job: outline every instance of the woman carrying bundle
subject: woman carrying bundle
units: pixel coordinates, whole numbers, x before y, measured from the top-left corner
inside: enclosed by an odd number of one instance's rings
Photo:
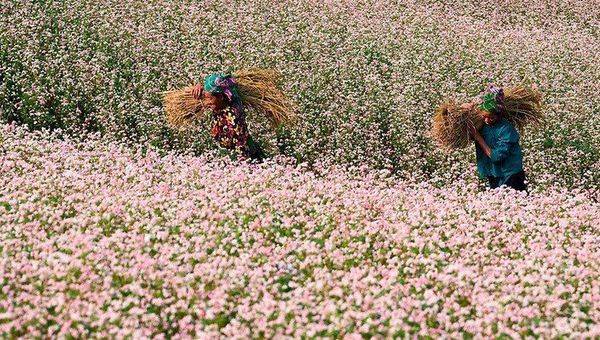
[[[523,131],[527,128],[541,126],[544,122],[544,116],[542,110],[542,95],[536,88],[519,85],[503,88],[490,86],[484,95],[482,100],[475,101],[461,105],[455,100],[449,99],[442,103],[437,109],[433,119],[431,135],[438,145],[447,151],[466,148],[471,145],[471,141],[475,141],[476,146],[477,166],[480,176],[488,179],[490,188],[494,188],[504,185],[517,190],[526,190],[519,131]]]
[[[211,125],[210,134],[221,147],[234,151],[239,155],[241,159],[262,160],[265,156],[263,150],[254,141],[250,135],[246,119],[246,110],[250,109],[259,115],[263,115],[270,123],[272,128],[279,126],[285,123],[292,123],[295,119],[295,113],[294,106],[276,85],[280,74],[272,70],[258,69],[239,70],[232,74],[215,73],[207,76],[202,83],[178,90],[165,92],[164,97],[167,120],[171,126],[180,129],[185,129],[196,126],[198,121],[205,117],[203,113],[208,111]]]
[[[204,107],[212,111],[212,127],[210,131],[211,135],[219,145],[227,149],[234,150],[238,152],[241,157],[246,159],[261,160],[264,158],[264,153],[260,147],[255,143],[249,134],[244,110],[235,81],[231,76],[220,74],[212,74],[205,78],[204,84],[199,84],[194,88],[192,93],[195,99],[202,101]]]
[[[475,141],[478,174],[482,177],[488,179],[490,188],[505,186],[521,191],[526,190],[525,177],[521,148],[519,143],[520,135],[514,126],[505,118],[504,93],[502,88],[491,86],[477,108],[480,114],[484,124],[479,132],[472,123],[468,123],[469,133]],[[472,102],[462,106],[467,109],[473,109],[476,103]]]

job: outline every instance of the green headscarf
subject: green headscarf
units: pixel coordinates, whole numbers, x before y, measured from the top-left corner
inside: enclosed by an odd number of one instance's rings
[[[496,112],[497,107],[495,97],[496,97],[494,93],[488,93],[483,96],[483,100],[480,106],[481,109],[490,112]]]
[[[225,74],[215,73],[206,77],[204,81],[204,90],[210,93],[222,93],[223,91],[217,84],[217,82],[221,79],[225,77]]]
[[[204,83],[204,90],[210,93],[222,93],[226,95],[230,101],[234,102],[238,102],[240,99],[238,91],[237,84],[230,74],[215,73],[206,77]]]
[[[504,110],[504,93],[503,88],[491,85],[487,90],[482,99],[482,103],[479,105],[480,109],[493,113],[502,113]]]

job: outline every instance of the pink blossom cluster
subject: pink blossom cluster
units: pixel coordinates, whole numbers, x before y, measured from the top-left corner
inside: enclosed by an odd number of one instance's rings
[[[0,337],[172,337],[176,338],[319,337],[491,337],[594,338],[600,335],[600,205],[588,196],[556,187],[527,195],[509,190],[479,191],[475,182],[460,181],[441,187],[431,182],[405,182],[385,171],[329,166],[297,166],[283,158],[257,165],[167,153],[154,149],[132,149],[96,138],[84,142],[57,139],[42,133],[30,133],[11,124],[0,127]]]
[[[415,0],[300,1],[140,0],[103,0],[95,1],[0,1],[0,121],[15,121],[36,128],[60,128],[69,135],[99,131],[107,138],[182,150],[191,149],[199,153],[216,148],[205,128],[181,134],[167,128],[159,93],[196,82],[208,73],[250,67],[272,67],[284,73],[283,87],[299,105],[299,124],[274,133],[258,117],[250,117],[251,134],[272,154],[282,153],[304,162],[361,165],[390,170],[399,175],[446,184],[454,182],[469,170],[475,154],[473,148],[448,155],[440,152],[428,136],[434,108],[447,96],[465,100],[478,94],[491,81],[499,85],[536,84],[543,93],[548,118],[543,128],[523,134],[526,167],[533,189],[556,185],[597,191],[600,180],[600,121],[597,117],[600,104],[600,60],[598,32],[600,11],[597,1],[567,0],[552,1],[490,0],[429,1]]]

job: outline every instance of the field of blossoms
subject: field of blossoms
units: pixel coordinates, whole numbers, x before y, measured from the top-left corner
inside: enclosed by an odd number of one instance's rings
[[[162,0],[0,1],[0,337],[137,338],[409,337],[432,338],[600,338],[600,7],[596,1],[388,0],[363,1],[269,0]],[[207,73],[246,67],[276,68],[285,76],[283,87],[298,105],[299,123],[269,132],[258,119],[249,121],[251,133],[273,157],[263,164],[238,163],[221,154],[205,129],[175,132],[166,125],[160,92],[197,82]],[[527,195],[508,190],[484,191],[475,173],[473,148],[446,154],[437,149],[428,135],[434,108],[449,95],[464,100],[478,95],[488,83],[536,85],[543,93],[547,122],[542,129],[527,131],[521,138],[531,194]]]
[[[159,93],[198,81],[207,73],[247,67],[268,67],[280,70],[285,76],[284,88],[299,105],[300,124],[271,134],[256,123],[249,128],[272,154],[285,154],[301,162],[363,165],[389,170],[401,176],[450,184],[463,174],[473,160],[473,149],[447,155],[439,151],[427,136],[434,107],[447,95],[463,99],[477,95],[491,81],[501,85],[536,84],[544,94],[548,121],[544,129],[528,132],[523,141],[530,180],[536,188],[554,185],[592,190],[600,180],[600,52],[600,8],[596,1],[566,0],[550,1],[388,1],[273,1],[269,0],[233,1],[144,1],[138,0],[26,1],[0,0],[0,114],[2,121],[14,121],[36,128],[60,129],[70,135],[101,131],[105,138],[148,144],[171,150],[194,150],[197,154],[216,147],[205,130],[177,134],[166,126]]]
[[[462,182],[440,189],[426,182],[416,184],[397,180],[387,172],[361,169],[319,168],[312,172],[279,160],[259,165],[243,165],[203,158],[137,150],[99,140],[84,143],[28,133],[19,127],[4,125],[1,131],[3,145],[0,182],[0,335],[5,336],[142,337],[160,336],[231,337],[329,336],[333,337],[448,336],[455,337],[600,337],[600,205],[583,194],[554,190],[528,196],[505,190],[480,192],[476,185]]]

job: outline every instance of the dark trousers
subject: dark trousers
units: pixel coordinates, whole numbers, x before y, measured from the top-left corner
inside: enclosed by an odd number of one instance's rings
[[[250,137],[248,139],[248,157],[253,160],[258,162],[262,162],[266,156],[264,151],[260,145]]]
[[[508,179],[503,185],[514,189],[520,191],[526,191],[527,187],[525,183],[525,174],[523,170],[521,172],[511,175]],[[490,189],[494,189],[500,187],[500,179],[496,177],[488,177]]]

